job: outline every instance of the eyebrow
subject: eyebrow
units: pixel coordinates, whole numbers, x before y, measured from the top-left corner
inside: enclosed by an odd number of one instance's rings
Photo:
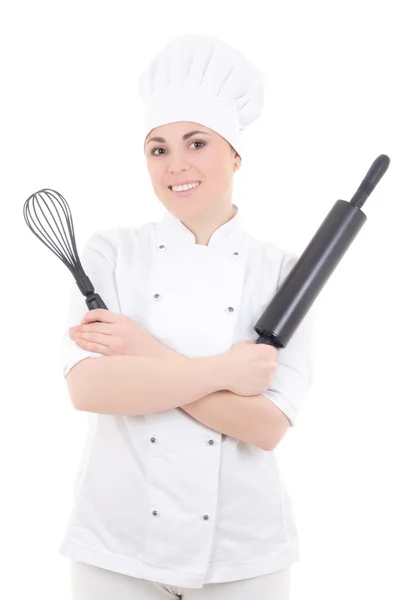
[[[206,132],[202,131],[193,131],[188,133],[187,133],[182,136],[182,139],[185,140],[196,134],[211,135]],[[152,137],[147,141],[146,145],[153,141],[163,143],[165,143],[165,139],[161,137]]]

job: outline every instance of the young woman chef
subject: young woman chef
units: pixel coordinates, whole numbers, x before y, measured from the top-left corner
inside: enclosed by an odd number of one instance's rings
[[[311,381],[311,310],[284,350],[256,344],[255,324],[298,257],[249,234],[241,226],[238,206],[232,203],[233,177],[240,166],[243,152],[240,132],[261,115],[263,100],[263,75],[240,52],[212,36],[184,35],[167,44],[140,77],[140,92],[146,106],[145,159],[155,193],[166,209],[160,222],[150,222],[138,227],[116,227],[95,234],[87,241],[80,261],[109,310],[88,311],[77,285],[73,285],[67,327],[77,326],[64,337],[64,372],[75,407],[88,413],[91,425],[75,485],[75,502],[59,553],[70,558],[73,600],[159,600],[176,597],[185,600],[288,600],[291,565],[299,559],[298,538],[291,505],[273,450],[289,426],[294,425]],[[194,381],[180,401],[168,386],[184,391],[190,371]],[[76,381],[85,381],[86,400],[76,400]],[[138,395],[139,387],[152,393]]]

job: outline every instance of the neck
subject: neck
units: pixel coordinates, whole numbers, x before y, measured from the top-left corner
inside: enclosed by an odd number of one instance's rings
[[[220,213],[209,216],[205,215],[202,219],[197,218],[192,220],[188,219],[182,220],[182,222],[188,230],[192,232],[195,237],[195,244],[207,246],[211,237],[216,230],[234,217],[237,212],[237,208],[234,204],[230,204]]]

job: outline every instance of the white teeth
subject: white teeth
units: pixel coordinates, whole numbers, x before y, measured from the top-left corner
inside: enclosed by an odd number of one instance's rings
[[[193,188],[197,187],[199,185],[199,182],[178,186],[172,186],[172,191],[186,191]]]

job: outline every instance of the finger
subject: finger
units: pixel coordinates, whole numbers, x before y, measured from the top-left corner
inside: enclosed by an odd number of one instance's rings
[[[100,322],[96,322],[94,323],[81,324],[75,331],[77,333],[85,332],[86,333],[98,333],[106,335],[111,335],[115,324],[104,323]]]
[[[88,323],[92,322],[97,321],[108,323],[115,323],[117,315],[118,314],[113,312],[106,309],[93,309],[86,313],[83,317],[81,323]]]
[[[78,332],[75,336],[75,340],[83,340],[86,342],[94,343],[106,346],[109,346],[111,341],[110,336],[101,333],[95,332],[88,333],[82,332]]]
[[[87,351],[99,353],[105,355],[109,355],[110,353],[110,349],[106,346],[102,344],[86,340],[82,338],[80,338],[75,340],[75,342],[78,346]]]

